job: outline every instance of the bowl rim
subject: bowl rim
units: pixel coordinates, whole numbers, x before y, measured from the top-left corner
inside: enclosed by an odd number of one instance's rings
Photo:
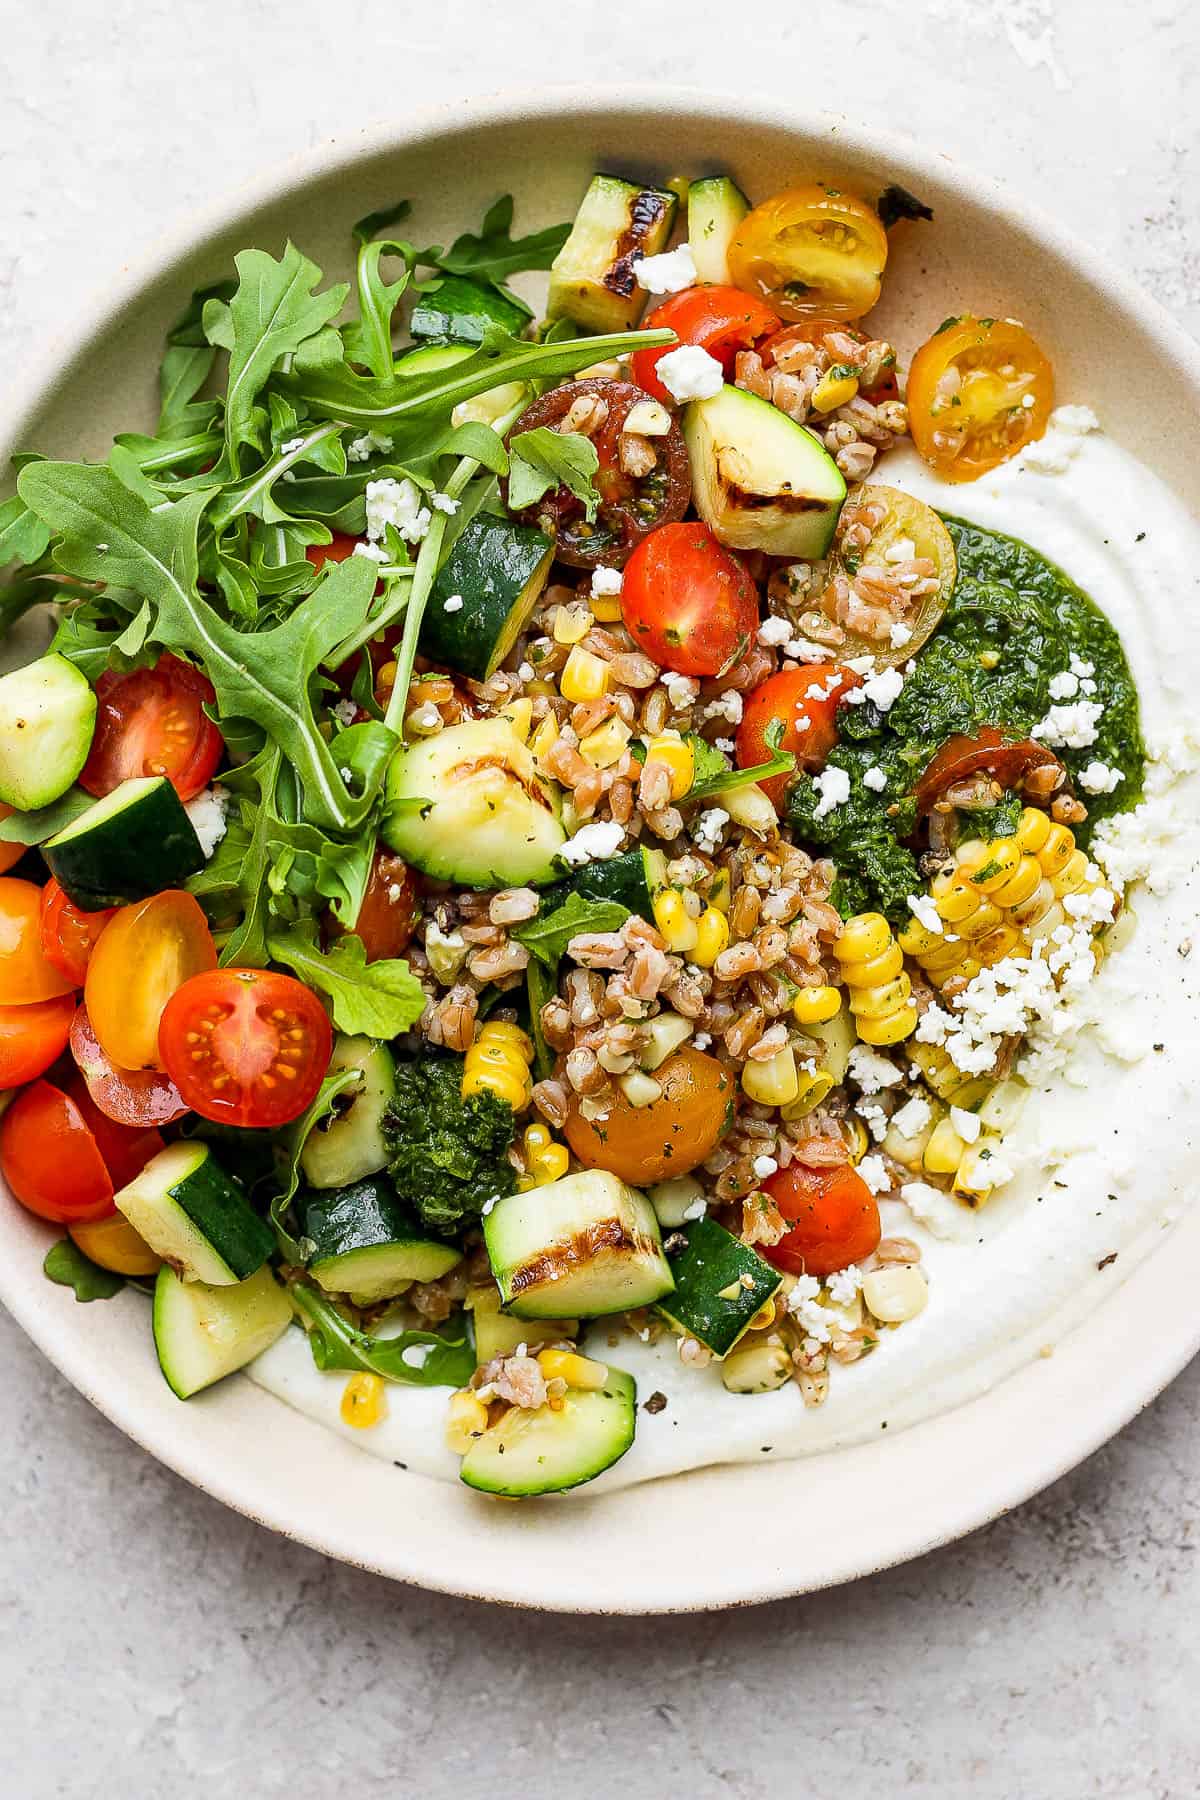
[[[1200,344],[1164,307],[1104,254],[998,180],[904,134],[829,112],[798,108],[695,85],[562,83],[504,88],[424,106],[400,123],[376,122],[295,152],[195,209],[99,284],[78,311],[55,326],[50,340],[8,391],[0,421],[0,438],[17,443],[34,413],[73,378],[93,339],[111,325],[134,297],[191,255],[197,244],[298,186],[453,131],[526,123],[573,114],[585,121],[637,113],[690,114],[716,123],[830,138],[918,179],[935,164],[971,200],[1072,263],[1117,308],[1150,329],[1200,397]],[[899,1522],[872,1554],[834,1559],[826,1570],[798,1584],[785,1566],[749,1586],[704,1590],[705,1572],[696,1569],[696,1592],[641,1600],[627,1595],[600,1599],[586,1589],[530,1592],[529,1582],[497,1579],[482,1562],[462,1571],[448,1558],[428,1567],[400,1541],[392,1554],[363,1553],[346,1521],[304,1516],[293,1504],[290,1524],[239,1484],[235,1460],[214,1468],[207,1449],[195,1449],[185,1433],[164,1435],[124,1391],[107,1392],[94,1359],[86,1358],[40,1306],[24,1265],[12,1275],[0,1264],[0,1298],[26,1334],[80,1392],[127,1435],[186,1480],[259,1524],[353,1565],[447,1594],[553,1611],[626,1615],[714,1610],[786,1597],[889,1568],[973,1532],[1039,1492],[1106,1443],[1159,1394],[1200,1349],[1200,1316],[1190,1325],[1190,1308],[1176,1311],[1179,1328],[1142,1345],[1135,1367],[1115,1368],[1107,1399],[974,1495],[958,1493],[940,1516]],[[1145,1262],[1067,1334],[1063,1348],[1101,1311],[1110,1312],[1146,1274]],[[856,1455],[853,1449],[826,1452],[820,1461]],[[937,1419],[910,1427],[903,1436],[918,1436]],[[803,1471],[806,1459],[769,1466]],[[981,1407],[991,1394],[965,1404]]]

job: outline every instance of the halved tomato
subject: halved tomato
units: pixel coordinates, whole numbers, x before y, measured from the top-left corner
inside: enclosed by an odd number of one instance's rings
[[[197,901],[185,891],[168,889],[146,900],[119,909],[98,940],[87,971],[85,998],[93,1032],[106,1055],[121,1070],[159,1069],[159,1023],[169,998],[190,978],[217,965],[216,950],[204,915]]]
[[[16,1098],[0,1121],[0,1171],[15,1197],[30,1211],[55,1223],[66,1223],[100,1218],[113,1213],[113,1183],[95,1137],[75,1101],[62,1089],[40,1078]]]
[[[839,320],[858,319],[877,302],[888,252],[887,234],[875,210],[852,194],[819,183],[785,190],[752,209],[741,222],[728,253],[730,273],[736,286],[765,299],[786,320],[815,316]]]
[[[66,994],[40,1002],[22,1005],[0,1005],[0,1090],[10,1090],[35,1079],[46,1071],[64,1051],[76,1009],[74,995]]]
[[[41,933],[42,890],[33,883],[13,877],[0,877],[0,1005],[23,1005],[47,1000],[71,991],[73,984],[44,954]]]
[[[667,297],[643,323],[646,328],[669,328],[675,332],[679,345],[699,346],[722,363],[727,378],[731,378],[737,351],[749,347],[765,334],[774,331],[780,322],[776,313],[756,297],[730,285],[713,285],[692,287]],[[660,358],[668,353],[669,347],[636,351],[631,359],[631,375],[636,384],[661,402],[674,405],[673,397],[663,386],[655,373]]]
[[[119,1190],[132,1180],[165,1145],[161,1134],[152,1127],[134,1128],[115,1122],[99,1109],[81,1078],[73,1074],[63,1087],[95,1139],[115,1189]]]
[[[947,320],[916,353],[909,372],[906,390],[912,440],[919,454],[948,482],[969,482],[1013,456],[1045,432],[1054,401],[1054,376],[1051,364],[1027,329],[1017,320],[982,319],[965,315]]]
[[[843,661],[865,654],[873,655],[878,668],[908,662],[926,643],[945,615],[958,573],[953,540],[939,515],[926,503],[898,489],[880,484],[866,484],[854,490],[843,509],[819,609],[843,633],[836,650]]]
[[[42,891],[40,926],[41,945],[44,955],[76,989],[83,986],[92,950],[102,931],[114,915],[116,908],[85,913],[73,905],[52,876]]]
[[[89,1093],[99,1111],[118,1124],[136,1127],[162,1126],[185,1115],[189,1109],[168,1075],[156,1072],[118,1069],[100,1046],[91,1025],[86,1006],[81,1004],[76,1010],[69,1029],[70,1050]]]
[[[797,772],[814,773],[823,767],[838,738],[836,716],[846,693],[860,684],[861,676],[830,662],[781,671],[756,687],[745,700],[742,720],[735,739],[737,766],[747,769],[768,760],[774,751],[767,735],[773,725],[782,726],[782,737],[777,748],[795,755]],[[786,790],[794,775],[785,773],[760,783],[777,808],[783,807]]]
[[[777,1267],[787,1272],[822,1278],[872,1254],[881,1240],[881,1225],[878,1204],[865,1182],[851,1166],[812,1168],[795,1161],[763,1184],[785,1219],[792,1221],[792,1229],[776,1244],[763,1247],[763,1254]]]
[[[420,890],[416,876],[403,859],[391,852],[377,848],[368,883],[352,933],[362,941],[367,962],[401,957],[410,944],[420,917]],[[328,930],[335,936],[345,935],[345,931],[331,916]]]
[[[622,617],[636,644],[661,666],[689,676],[716,676],[730,667],[752,642],[759,618],[758,593],[740,558],[719,542],[709,525],[696,521],[662,525],[639,544],[626,565],[621,592]]]
[[[362,540],[344,533],[334,532],[330,543],[326,545],[309,545],[305,551],[305,557],[319,573],[327,562],[339,563],[346,560],[353,554],[357,544]]]
[[[172,996],[163,1012],[160,1033],[161,1056],[183,1099],[203,1117],[239,1126],[274,1128],[295,1119],[314,1098],[326,1073],[332,1050],[332,1029],[327,1015],[315,995],[294,977],[257,969],[228,968],[195,975]]]
[[[153,668],[139,668],[126,673],[107,671],[96,680],[98,711],[92,746],[78,782],[95,797],[105,796],[127,779],[150,776],[170,778],[183,802],[195,797],[206,785],[220,761],[225,746],[218,730],[203,708],[216,700],[212,684],[201,670],[166,651]]]
[[[916,786],[915,792],[918,814],[927,815],[951,786],[981,772],[990,775],[1005,789],[1018,792],[1027,776],[1035,769],[1052,765],[1061,771],[1062,764],[1054,752],[1041,743],[1028,738],[1010,739],[999,726],[986,726],[973,736],[958,734],[947,740],[927,765]]]

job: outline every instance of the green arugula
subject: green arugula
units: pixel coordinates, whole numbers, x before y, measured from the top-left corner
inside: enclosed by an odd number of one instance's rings
[[[45,554],[50,542],[51,534],[48,528],[18,495],[14,495],[0,505],[0,568],[15,560],[27,565],[34,564]]]
[[[94,798],[79,787],[72,787],[56,800],[43,807],[25,812],[14,812],[0,823],[0,841],[25,845],[40,845],[90,809],[95,803]]]
[[[519,511],[539,500],[548,491],[564,486],[584,505],[587,521],[595,520],[600,498],[594,482],[599,466],[599,456],[594,444],[585,436],[575,433],[561,433],[543,426],[515,434],[508,445],[510,459],[508,503],[513,511]]]
[[[419,254],[421,264],[431,264],[446,273],[463,276],[491,285],[508,299],[529,310],[505,285],[509,276],[520,271],[549,269],[570,233],[570,222],[553,225],[519,239],[512,239],[511,229],[514,212],[513,196],[505,194],[495,202],[485,215],[480,234],[464,233],[444,252],[435,246]]]
[[[401,1385],[464,1387],[475,1370],[475,1354],[464,1324],[463,1336],[453,1339],[426,1331],[408,1331],[389,1337],[369,1334],[354,1327],[325,1295],[308,1282],[294,1281],[290,1289],[292,1299],[308,1325],[308,1337],[315,1364],[321,1370],[364,1370]]]
[[[554,973],[572,938],[583,933],[618,931],[630,915],[629,908],[614,900],[592,900],[572,891],[563,903],[544,916],[540,914],[528,923],[513,929],[510,935],[525,946],[533,957]]]
[[[68,1237],[63,1237],[48,1251],[43,1263],[43,1273],[51,1282],[73,1288],[77,1302],[111,1299],[125,1287],[124,1278],[97,1265]]]
[[[390,1040],[413,1028],[425,1008],[425,994],[416,976],[404,959],[380,959],[367,964],[362,940],[352,934],[334,940],[326,951],[320,947],[315,924],[310,923],[268,935],[268,947],[273,960],[284,964],[308,986],[328,996],[337,1030],[350,1034]]]
[[[778,776],[792,773],[795,767],[795,756],[780,749],[784,729],[781,721],[775,720],[768,726],[765,734],[767,743],[773,752],[771,757],[758,764],[743,768],[734,768],[724,755],[705,742],[701,754],[699,746],[703,741],[689,734],[688,741],[692,743],[697,757],[696,766],[697,776],[684,799],[689,802],[707,798]],[[722,767],[716,768],[713,758],[718,758]]]
[[[311,1241],[305,1238],[298,1239],[289,1231],[286,1221],[288,1211],[300,1185],[301,1175],[300,1159],[306,1142],[313,1131],[333,1111],[339,1098],[361,1083],[361,1071],[354,1067],[327,1073],[316,1096],[297,1120],[292,1123],[277,1144],[276,1167],[276,1190],[269,1203],[269,1221],[275,1232],[281,1256],[289,1263],[299,1267],[307,1263],[313,1251]]]

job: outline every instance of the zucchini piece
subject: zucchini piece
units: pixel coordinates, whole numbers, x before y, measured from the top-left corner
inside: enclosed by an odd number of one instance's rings
[[[582,865],[563,884],[564,895],[573,891],[588,899],[617,901],[648,922],[652,922],[653,895],[666,885],[666,855],[657,848],[640,847],[611,858]]]
[[[555,858],[566,838],[557,787],[539,778],[531,752],[506,719],[495,718],[468,721],[400,751],[391,763],[387,779],[387,803],[382,834],[387,845],[409,863],[432,877],[482,889],[549,883],[557,873]]]
[[[181,887],[188,877],[204,868],[205,857],[195,830],[170,781],[162,777],[145,777],[126,780],[44,844],[41,851],[48,867],[73,904],[83,910],[100,910],[124,905],[169,888]]]
[[[293,1316],[291,1301],[268,1267],[235,1285],[210,1286],[197,1282],[185,1283],[166,1265],[157,1274],[153,1303],[153,1333],[160,1367],[169,1386],[180,1399],[186,1399],[246,1365],[269,1348],[287,1328]]]
[[[159,1152],[130,1183],[114,1195],[114,1204],[147,1244],[186,1281],[201,1282],[211,1286],[232,1286],[258,1271],[276,1246],[270,1226],[254,1211],[241,1186],[222,1169],[206,1142],[178,1141]]]
[[[554,542],[537,528],[492,515],[478,514],[465,525],[434,583],[421,627],[420,651],[434,663],[479,681],[487,680],[508,655],[540,597],[554,558]],[[456,597],[463,603],[447,612],[446,603]]]
[[[579,1319],[551,1318],[540,1320],[522,1320],[503,1313],[499,1289],[493,1284],[469,1288],[465,1303],[473,1317],[477,1366],[481,1367],[494,1358],[514,1354],[522,1342],[532,1349],[545,1344],[576,1339],[579,1331]]]
[[[377,1176],[369,1176],[344,1188],[307,1193],[299,1202],[304,1234],[315,1245],[308,1271],[326,1292],[350,1295],[356,1304],[369,1305],[396,1295],[411,1283],[434,1280],[448,1272],[462,1257],[457,1247],[428,1239],[407,1215],[390,1182]]]
[[[726,384],[718,395],[686,406],[683,431],[690,458],[695,509],[722,542],[736,549],[753,549],[797,559],[818,560],[828,553],[846,493],[846,484],[834,461],[814,435],[769,402]]]
[[[729,284],[731,280],[728,262],[728,248],[742,220],[750,210],[748,199],[729,177],[712,177],[691,183],[688,192],[688,237],[699,280],[706,283]]]
[[[570,1175],[537,1188],[503,1197],[483,1218],[485,1243],[505,1310],[519,1318],[547,1318],[568,1312],[583,1317],[601,1316],[649,1304],[669,1293],[674,1284],[653,1208],[645,1196],[607,1171],[592,1169]]]
[[[29,811],[52,803],[72,785],[87,759],[93,737],[97,708],[96,694],[80,671],[62,656],[51,653],[29,665],[0,677],[0,800],[19,811]]]
[[[420,294],[412,311],[410,326],[413,338],[447,340],[459,344],[480,344],[487,324],[496,324],[513,335],[519,335],[527,323],[528,313],[493,289],[486,288],[465,277],[449,275],[441,279],[435,289]]]
[[[716,1221],[706,1217],[685,1226],[686,1246],[669,1257],[675,1286],[668,1300],[659,1302],[657,1310],[674,1325],[709,1348],[717,1358],[725,1356],[748,1329],[755,1315],[780,1287],[782,1276],[751,1248],[743,1244]]]
[[[301,1169],[308,1184],[315,1189],[341,1189],[385,1168],[390,1156],[382,1132],[383,1115],[396,1093],[395,1062],[388,1047],[367,1037],[337,1035],[327,1072],[336,1074],[353,1068],[362,1072],[360,1081],[336,1099],[333,1110],[310,1133],[301,1152]]]
[[[637,320],[647,295],[636,283],[634,264],[644,255],[652,255],[664,250],[671,234],[678,198],[668,190],[642,187],[613,176],[598,173],[592,180],[577,213],[571,233],[551,266],[547,318],[569,318],[583,328],[601,333],[628,330]]]
[[[617,1462],[633,1444],[636,1427],[636,1385],[631,1375],[610,1366],[603,1390],[568,1390],[559,1412],[547,1406],[532,1412],[513,1407],[499,1422],[482,1433],[463,1458],[459,1476],[465,1484],[481,1492],[523,1498],[569,1490],[592,1479]]]
[[[405,375],[434,373],[449,367],[474,353],[469,346],[462,344],[430,344],[422,345],[405,353],[401,360]]]

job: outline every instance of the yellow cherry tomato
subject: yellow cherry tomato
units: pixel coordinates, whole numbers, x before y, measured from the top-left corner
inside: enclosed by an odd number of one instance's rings
[[[814,316],[841,321],[858,319],[877,302],[888,251],[887,234],[875,210],[854,195],[819,183],[785,190],[752,209],[742,221],[727,255],[734,285],[767,300],[782,318],[795,321]]]
[[[192,976],[216,968],[216,952],[206,919],[194,897],[180,890],[166,890],[148,899],[119,909],[101,934],[88,965],[84,994],[92,1029],[104,1054],[122,1070],[162,1068],[158,1042],[159,1024],[168,1000]]]
[[[72,1224],[69,1228],[70,1234],[78,1246],[93,1262],[110,1271],[129,1276],[147,1276],[156,1272],[162,1261],[119,1211],[100,1219]]]
[[[957,483],[973,481],[1043,435],[1054,403],[1053,368],[1030,333],[1018,321],[983,319],[967,315],[946,321],[914,355],[906,390],[912,440],[920,456],[946,480]]]

